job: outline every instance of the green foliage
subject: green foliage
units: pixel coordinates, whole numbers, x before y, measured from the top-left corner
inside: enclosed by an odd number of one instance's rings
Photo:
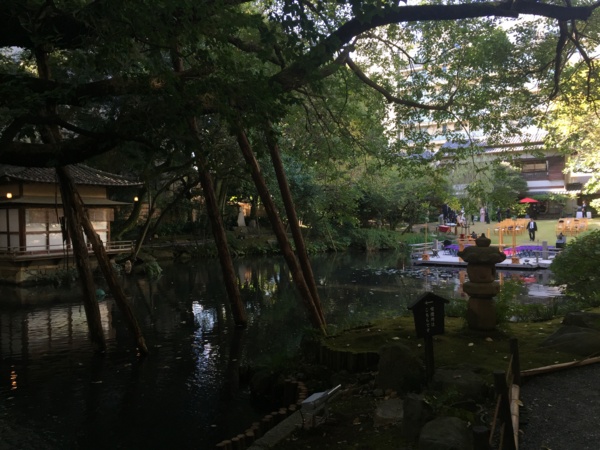
[[[70,286],[79,278],[77,269],[73,267],[71,268],[40,272],[41,271],[28,271],[29,277],[28,277],[32,284],[38,285],[42,285],[46,284],[58,287],[63,286]]]
[[[358,203],[358,216],[363,227],[376,225],[385,226],[392,230],[396,229],[400,224],[413,224],[422,222],[438,213],[430,214],[429,205],[441,206],[448,188],[447,180],[436,176],[429,167],[424,166],[419,169],[409,170],[405,168],[392,166],[383,166],[372,160],[362,175],[358,180],[361,196]]]
[[[398,233],[387,230],[368,228],[362,228],[353,230],[350,237],[351,239],[351,246],[357,248],[367,251],[373,251],[393,249],[398,249],[399,247]]]
[[[509,322],[518,315],[520,305],[517,300],[517,295],[522,288],[523,282],[519,280],[506,280],[503,284],[499,293],[496,297],[496,319],[498,324],[501,324]]]
[[[452,168],[447,175],[448,179],[459,185],[465,185],[464,191],[460,193],[459,204],[465,207],[466,212],[473,211],[477,213],[482,205],[487,205],[489,213],[493,214],[491,207],[504,209],[508,207],[514,207],[519,195],[527,192],[527,183],[518,170],[498,160],[490,161],[486,155],[474,155],[472,160]]]
[[[444,310],[446,317],[460,317],[465,318],[467,311],[467,303],[464,299],[456,298],[450,298],[449,303],[445,305]]]
[[[147,277],[152,280],[158,280],[162,274],[162,269],[156,260],[152,259],[149,259],[144,261],[142,268]]]
[[[600,263],[600,230],[594,230],[571,240],[565,249],[556,256],[550,267],[554,275],[555,284],[566,286],[566,294],[591,306],[596,306],[600,304],[600,278],[598,270]]]
[[[590,175],[583,188],[584,193],[596,193],[600,187],[600,156],[597,149],[597,144],[600,137],[600,132],[597,127],[600,92],[600,72],[596,66],[590,67],[583,65],[577,64],[565,67],[565,84],[559,97],[545,120],[545,125],[549,132],[546,144],[548,148],[557,149],[567,157],[567,168],[574,172],[582,172]]]

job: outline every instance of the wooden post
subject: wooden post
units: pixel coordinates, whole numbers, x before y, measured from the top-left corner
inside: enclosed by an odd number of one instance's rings
[[[216,445],[216,448],[220,450],[233,450],[232,444],[231,440],[224,440]]]
[[[517,254],[516,237],[516,223],[513,219],[512,236],[512,241],[513,253],[511,258],[511,262],[514,264],[519,264],[520,260]]]
[[[512,387],[507,385],[505,371],[494,371],[494,382],[496,394],[500,397],[499,414],[500,419],[502,422],[500,442],[500,448],[508,450],[517,450],[510,406],[510,395],[509,390]]]
[[[251,428],[244,433],[246,447],[250,447],[255,441],[255,434],[253,430]]]
[[[490,432],[489,428],[485,426],[480,425],[478,426],[474,426],[472,430],[473,432],[473,448],[479,450],[488,450],[491,448],[490,443]]]
[[[514,384],[521,385],[521,375],[520,362],[518,342],[518,338],[510,338],[510,352],[512,356],[512,364],[513,380]]]
[[[284,388],[283,403],[286,406],[296,402],[297,397],[298,393],[298,382],[291,379],[287,379],[284,384]]]
[[[427,335],[424,339],[425,356],[426,374],[427,383],[431,382],[432,379],[435,372],[434,361],[433,340],[433,336]]]

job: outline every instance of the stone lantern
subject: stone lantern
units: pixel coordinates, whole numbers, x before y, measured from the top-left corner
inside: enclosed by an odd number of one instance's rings
[[[496,270],[495,265],[505,260],[507,256],[495,247],[490,247],[491,240],[483,234],[475,240],[476,246],[467,247],[457,253],[467,264],[467,273],[470,281],[464,283],[463,289],[469,296],[467,312],[467,322],[470,329],[486,331],[495,329],[497,323],[494,296],[498,294],[500,287],[496,279]]]

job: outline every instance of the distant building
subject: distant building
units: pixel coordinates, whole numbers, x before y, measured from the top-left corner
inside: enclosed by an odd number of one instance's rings
[[[548,150],[544,145],[545,132],[538,129],[535,134],[529,137],[513,139],[500,145],[487,145],[483,139],[478,141],[474,144],[481,151],[475,151],[474,158],[482,162],[500,159],[508,161],[510,165],[520,171],[521,175],[527,183],[527,196],[534,196],[542,194],[557,194],[568,195],[572,197],[564,208],[547,202],[542,202],[543,212],[554,215],[565,213],[572,213],[577,207],[577,196],[581,194],[582,188],[590,178],[589,174],[566,172],[566,156],[556,151]],[[450,159],[453,153],[453,149],[465,144],[446,142],[440,147],[440,151],[446,153]]]

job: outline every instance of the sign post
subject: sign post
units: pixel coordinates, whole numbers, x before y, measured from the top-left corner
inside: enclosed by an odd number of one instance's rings
[[[445,319],[444,307],[445,303],[449,303],[448,300],[431,292],[426,292],[407,308],[413,312],[415,326],[416,336],[424,338],[425,350],[425,359],[427,383],[433,378],[434,370],[433,336],[444,333],[444,317]]]

